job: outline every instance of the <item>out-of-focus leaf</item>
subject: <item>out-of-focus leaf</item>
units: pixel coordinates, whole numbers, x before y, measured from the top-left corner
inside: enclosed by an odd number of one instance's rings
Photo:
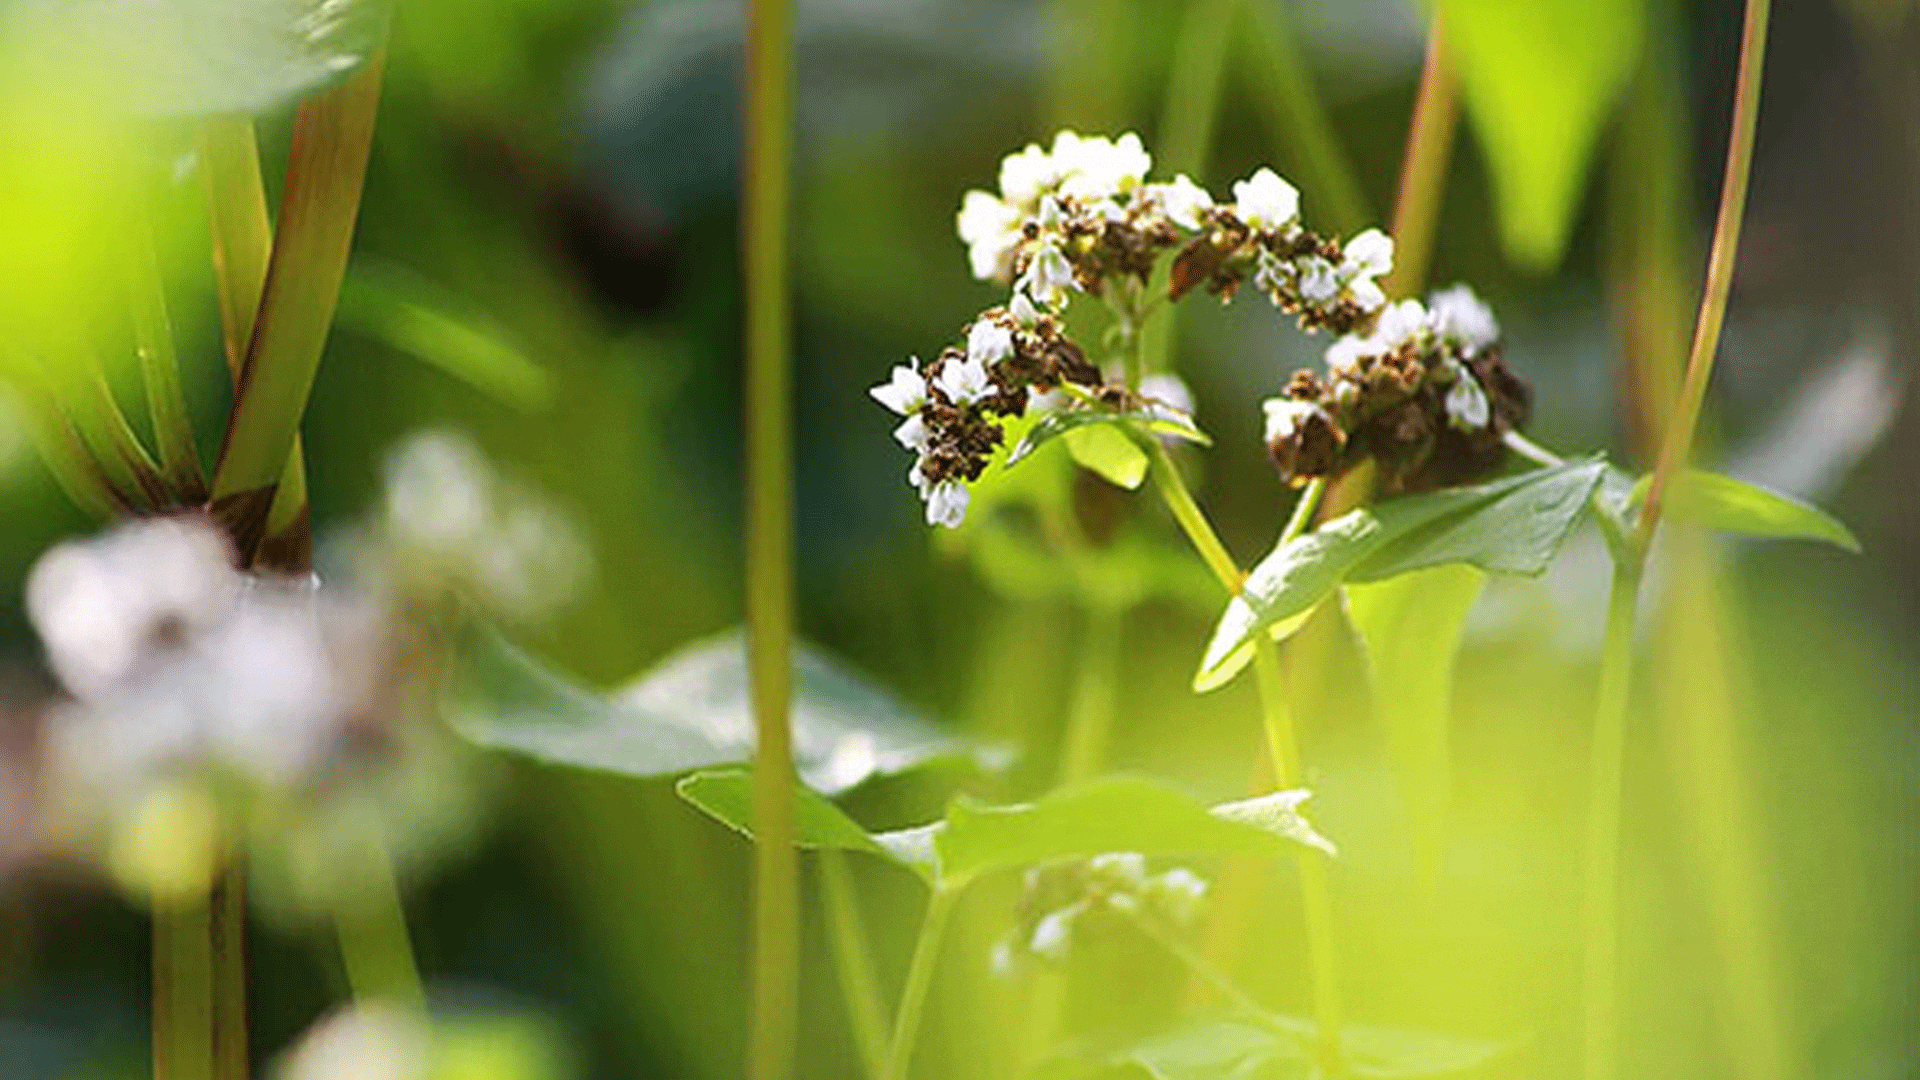
[[[659,776],[752,759],[753,733],[743,633],[734,631],[681,648],[627,690],[613,697],[599,695],[554,673],[492,632],[477,632],[460,654],[448,703],[451,720],[458,733],[480,746],[522,754],[545,762],[635,776]],[[896,774],[940,760],[993,758],[943,734],[890,697],[806,646],[795,649],[792,715],[796,767],[809,786],[834,795],[851,789],[873,777]]]
[[[1118,851],[1148,854],[1256,853],[1291,854],[1304,844],[1331,853],[1333,847],[1301,818],[1297,809],[1308,793],[1294,790],[1212,811],[1187,795],[1148,780],[1114,776],[1062,789],[1026,805],[989,806],[963,798],[955,801],[934,840],[944,874],[951,880],[967,879],[991,871]]]
[[[136,112],[162,115],[255,114],[274,110],[336,83],[367,59],[378,43],[386,13],[381,0],[57,0],[51,3],[11,6],[4,14],[4,29],[34,43],[44,56],[81,60],[101,91]]]
[[[1688,469],[1676,477],[1666,498],[1666,514],[1717,531],[1771,539],[1801,539],[1825,542],[1857,554],[1861,550],[1857,540],[1846,526],[1819,508],[1771,490],[1708,471]],[[1630,500],[1635,506],[1643,502],[1651,483],[1650,474],[1636,483]]]
[[[1495,185],[1503,246],[1514,261],[1540,271],[1549,268],[1560,259],[1582,193],[1592,152],[1615,99],[1634,69],[1643,36],[1646,0],[1437,0],[1451,61],[1458,73],[1466,107],[1488,158]]]
[[[803,784],[794,786],[795,810],[795,843],[802,848],[859,851],[885,859],[913,872],[931,885],[938,882],[938,863],[926,833],[936,825],[876,834],[868,832],[831,801]],[[679,796],[703,812],[751,840],[753,813],[752,771],[744,766],[699,771],[682,778],[675,786]]]
[[[1347,613],[1363,646],[1373,687],[1372,710],[1386,732],[1395,772],[1407,809],[1423,878],[1431,884],[1437,872],[1446,836],[1446,816],[1451,787],[1449,716],[1455,658],[1467,614],[1480,592],[1485,574],[1471,566],[1447,564],[1372,583],[1348,583],[1343,590]]]
[[[1114,426],[1079,426],[1064,432],[1064,441],[1074,461],[1117,486],[1130,490],[1137,489],[1146,476],[1149,465],[1147,454],[1123,432]]]
[[[1580,516],[1606,465],[1595,457],[1474,486],[1399,498],[1353,511],[1277,547],[1252,570],[1241,593],[1232,599],[1219,621],[1193,684],[1202,693],[1228,682],[1250,659],[1255,634],[1265,632],[1278,641],[1296,631],[1317,605],[1346,580],[1371,581],[1435,565],[1465,563],[1498,573],[1535,574],[1544,569]]]
[[[453,315],[452,305],[423,282],[393,268],[356,263],[342,290],[338,316],[341,321],[443,370],[505,404],[526,410],[542,409],[552,401],[552,390],[547,374],[540,366],[482,319]]]
[[[1314,1025],[1308,1020],[1271,1014],[1258,1021],[1249,1020],[1201,1019],[1149,1038],[1109,1058],[1112,1063],[1136,1065],[1156,1080],[1251,1080],[1268,1077],[1307,1077],[1318,1073],[1312,1066],[1315,1041]],[[1368,1080],[1412,1080],[1416,1078],[1455,1076],[1488,1063],[1505,1051],[1505,1045],[1494,1041],[1423,1032],[1363,1026],[1342,1027],[1341,1044],[1349,1075]]]
[[[1204,446],[1211,446],[1212,439],[1198,428],[1190,417],[1173,409],[1163,408],[1120,412],[1089,408],[1063,408],[1045,413],[1027,431],[1010,455],[1009,465],[1018,463],[1037,448],[1054,438],[1095,425],[1114,425],[1143,436],[1163,435]]]

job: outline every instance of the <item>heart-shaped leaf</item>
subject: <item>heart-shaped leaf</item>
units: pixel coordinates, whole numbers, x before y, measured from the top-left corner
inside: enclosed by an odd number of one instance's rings
[[[1818,507],[1763,487],[1709,471],[1687,469],[1672,481],[1665,503],[1668,516],[1719,531],[1760,538],[1813,540],[1828,543],[1856,554],[1862,549],[1849,528]],[[1629,501],[1636,507],[1643,502],[1651,482],[1650,475],[1637,481]]]
[[[1232,599],[1219,621],[1193,684],[1203,692],[1227,683],[1250,659],[1256,634],[1265,632],[1278,641],[1295,631],[1320,603],[1345,581],[1375,581],[1431,566],[1461,562],[1499,573],[1536,574],[1543,571],[1580,518],[1606,465],[1592,457],[1471,487],[1449,489],[1405,497],[1358,509],[1278,546],[1251,571],[1241,593]]]
[[[963,798],[954,801],[943,820],[920,827],[869,834],[822,796],[802,789],[796,797],[797,842],[802,846],[868,852],[910,869],[932,885],[951,889],[992,871],[1120,851],[1152,855],[1248,853],[1284,855],[1306,846],[1332,855],[1335,848],[1298,813],[1309,793],[1294,789],[1210,808],[1180,792],[1140,777],[1108,777],[1057,791],[1031,803],[993,807]],[[695,806],[744,835],[751,836],[751,772],[744,768],[699,772],[682,781],[678,791]]]
[[[659,776],[752,759],[753,730],[744,636],[738,629],[681,648],[623,692],[612,696],[597,694],[549,670],[493,632],[476,632],[461,651],[448,701],[452,726],[473,743],[551,763],[635,776]],[[960,759],[995,765],[996,755],[973,749],[933,727],[887,694],[807,646],[795,648],[792,717],[795,765],[810,787],[833,795],[848,791],[873,777],[898,774],[936,761]]]

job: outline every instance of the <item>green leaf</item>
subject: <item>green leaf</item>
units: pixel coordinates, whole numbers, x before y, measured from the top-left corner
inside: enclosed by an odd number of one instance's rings
[[[32,34],[41,51],[80,58],[102,88],[141,113],[168,115],[257,114],[278,109],[339,82],[367,59],[377,43],[385,13],[379,3],[332,0],[60,0],[7,11],[13,33]]]
[[[1825,542],[1856,554],[1861,551],[1858,541],[1844,524],[1817,507],[1777,492],[1709,471],[1688,469],[1675,479],[1665,502],[1668,516],[1718,531],[1763,538],[1800,539]],[[1643,503],[1652,478],[1646,475],[1635,484],[1629,501],[1636,507]]]
[[[613,696],[597,694],[549,670],[493,632],[477,631],[461,650],[448,703],[451,723],[466,739],[484,747],[521,754],[548,763],[644,777],[751,760],[754,745],[743,633],[735,630],[683,647],[623,692]],[[995,758],[937,730],[889,696],[805,645],[795,648],[792,717],[796,767],[809,787],[835,795],[877,776],[893,775],[942,760],[967,759],[993,765]]]
[[[1227,683],[1250,659],[1255,634],[1265,632],[1278,641],[1293,633],[1332,591],[1347,580],[1372,581],[1431,566],[1459,562],[1502,573],[1535,574],[1543,570],[1577,522],[1605,466],[1597,457],[1533,471],[1480,485],[1399,498],[1353,511],[1279,546],[1252,570],[1241,593],[1230,601],[1215,630],[1193,685],[1201,693]]]
[[[990,871],[1118,851],[1148,854],[1203,854],[1241,852],[1291,854],[1302,844],[1332,853],[1332,846],[1297,814],[1305,791],[1282,792],[1214,812],[1185,794],[1141,778],[1110,777],[1062,789],[1029,804],[990,806],[961,798],[949,808],[945,824],[933,837],[944,873],[952,880],[965,880]]]
[[[1115,484],[1129,490],[1137,488],[1147,474],[1148,458],[1135,439],[1166,436],[1202,445],[1211,445],[1211,439],[1186,415],[1168,407],[1122,411],[1107,410],[1092,404],[1046,412],[1023,434],[1008,457],[1009,466],[1018,463],[1046,443],[1064,436],[1070,452],[1077,462]]]
[[[504,403],[528,411],[545,408],[552,400],[552,387],[545,371],[480,315],[453,315],[458,305],[425,282],[398,268],[356,260],[342,289],[339,320],[424,361]]]
[[[1386,733],[1393,767],[1407,809],[1423,879],[1431,884],[1437,873],[1446,836],[1446,817],[1451,789],[1449,718],[1454,666],[1465,618],[1484,585],[1484,573],[1471,566],[1446,564],[1371,583],[1348,583],[1343,591],[1347,613],[1361,641],[1371,680],[1373,713]]]
[[[1643,38],[1646,0],[1436,0],[1450,59],[1459,76],[1465,107],[1486,154],[1496,190],[1501,238],[1509,258],[1536,271],[1550,268],[1560,260],[1584,189],[1591,156],[1617,97],[1634,70]]]
[[[1319,1074],[1314,1068],[1315,1026],[1306,1019],[1270,1014],[1255,1020],[1200,1019],[1148,1038],[1107,1058],[1110,1063],[1135,1065],[1157,1080],[1251,1080],[1269,1077],[1307,1077]],[[1341,1028],[1341,1046],[1349,1075],[1366,1080],[1413,1080],[1417,1078],[1456,1076],[1489,1063],[1505,1051],[1506,1045],[1495,1041],[1423,1032],[1354,1025]]]
[[[938,862],[926,833],[931,826],[877,834],[870,833],[827,798],[804,785],[794,785],[796,843],[799,847],[863,852],[890,861],[919,875],[930,887],[938,882]],[[753,791],[751,769],[743,766],[693,772],[676,783],[678,796],[708,815],[751,840]]]

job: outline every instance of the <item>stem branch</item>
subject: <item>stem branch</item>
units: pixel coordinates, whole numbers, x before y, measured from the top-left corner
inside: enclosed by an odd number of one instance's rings
[[[958,885],[947,884],[936,888],[931,895],[916,942],[900,1001],[894,1030],[882,1078],[886,1080],[906,1080],[944,934],[959,893]]]
[[[824,848],[817,853],[822,895],[828,918],[827,930],[855,1044],[867,1080],[878,1080],[885,1068],[887,1041],[885,1009],[851,879],[851,874],[844,852]]]
[[[1617,1004],[1619,837],[1627,707],[1629,698],[1634,632],[1637,614],[1640,567],[1629,560],[1617,561],[1608,606],[1592,750],[1583,918],[1585,934],[1585,1074],[1589,1080],[1609,1080],[1617,1074]]]

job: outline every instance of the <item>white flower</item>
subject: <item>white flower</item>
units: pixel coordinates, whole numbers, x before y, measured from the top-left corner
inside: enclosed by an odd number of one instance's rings
[[[951,528],[957,528],[964,522],[970,499],[970,490],[957,480],[945,480],[935,485],[925,493],[926,501],[926,521],[928,525],[941,525]]]
[[[1381,351],[1377,340],[1371,336],[1349,334],[1335,341],[1325,352],[1325,363],[1330,373],[1337,375],[1353,373],[1357,368],[1361,357],[1376,355]]]
[[[355,1006],[336,1013],[309,1029],[282,1065],[279,1075],[285,1080],[422,1080],[432,1073],[431,1035],[423,1022],[392,1006]]]
[[[386,520],[393,535],[417,550],[446,554],[470,550],[484,535],[494,510],[493,476],[483,456],[465,437],[447,431],[430,431],[413,436],[388,457],[386,465]]]
[[[1299,292],[1302,298],[1314,303],[1327,303],[1338,295],[1340,287],[1334,265],[1318,255],[1309,255],[1299,261]]]
[[[1475,295],[1470,287],[1460,284],[1431,294],[1429,299],[1431,324],[1437,336],[1457,343],[1466,357],[1473,358],[1480,350],[1498,341],[1500,330],[1491,309]]]
[[[1037,923],[1029,942],[1029,951],[1042,959],[1057,962],[1064,959],[1070,947],[1072,927],[1081,910],[1080,905],[1073,905],[1050,913]]]
[[[1065,302],[1067,290],[1079,288],[1071,264],[1057,245],[1045,244],[1036,251],[1016,288],[1025,293],[1036,303],[1049,308],[1057,308]]]
[[[1286,398],[1270,398],[1261,403],[1265,418],[1264,433],[1265,441],[1269,444],[1277,443],[1291,437],[1304,419],[1320,411],[1313,403]]]
[[[908,365],[897,365],[892,368],[889,381],[871,388],[868,392],[876,401],[897,414],[908,415],[920,409],[926,402],[927,388],[924,376],[919,371],[919,359],[913,356]]]
[[[991,367],[1012,354],[1015,349],[1011,331],[999,323],[987,318],[980,318],[969,329],[967,347],[967,359]]]
[[[1170,182],[1146,186],[1149,192],[1169,220],[1185,229],[1196,230],[1202,228],[1205,222],[1205,212],[1213,206],[1212,196],[1184,174],[1179,174]]]
[[[1058,387],[1044,391],[1032,386],[1028,386],[1028,399],[1025,414],[1029,416],[1060,409],[1066,406],[1070,399],[1066,392]]]
[[[26,609],[45,647],[49,665],[73,696],[86,701],[109,692],[128,678],[228,618],[243,587],[223,537],[208,520],[192,518],[152,518],[128,524],[95,539],[62,543],[40,557],[26,584]]]
[[[1341,266],[1342,276],[1350,278],[1372,278],[1384,275],[1391,271],[1394,251],[1394,241],[1377,228],[1370,228],[1352,238],[1344,247],[1344,257]]]
[[[911,486],[920,494],[923,499],[927,497],[929,490],[929,486],[926,480],[923,469],[924,459],[917,457],[914,463],[910,468],[907,477]]]
[[[1017,209],[1031,208],[1043,193],[1053,188],[1059,181],[1059,169],[1052,156],[1037,145],[1030,144],[1023,149],[1004,158],[1000,166],[998,181],[1003,199]]]
[[[1451,425],[1464,431],[1472,432],[1484,429],[1491,419],[1491,408],[1487,396],[1473,375],[1462,367],[1445,398],[1445,409]]]
[[[1376,282],[1369,278],[1355,278],[1349,285],[1349,295],[1356,306],[1364,312],[1374,312],[1386,304],[1386,298],[1384,292]]]
[[[1295,268],[1289,263],[1265,248],[1257,248],[1255,271],[1252,279],[1255,287],[1279,302],[1279,298],[1288,287],[1289,282],[1295,275]]]
[[[910,416],[893,430],[893,436],[905,449],[917,453],[924,449],[928,436],[923,417],[917,413]]]
[[[1299,196],[1297,189],[1268,168],[1262,167],[1248,180],[1236,182],[1233,187],[1236,215],[1246,224],[1257,231],[1278,230],[1291,223],[1298,216]]]
[[[1175,375],[1163,373],[1146,376],[1141,380],[1139,391],[1146,404],[1147,412],[1159,418],[1180,421],[1188,421],[1194,410],[1194,400],[1191,390],[1184,381]]]
[[[1130,889],[1145,885],[1147,865],[1144,855],[1136,852],[1114,852],[1096,856],[1089,860],[1088,868],[1094,877],[1105,880],[1112,885]]]
[[[1380,313],[1372,336],[1382,352],[1389,351],[1418,337],[1429,325],[1428,314],[1419,300],[1409,299],[1397,302],[1384,308]]]
[[[1008,305],[1008,313],[1019,326],[1030,328],[1038,322],[1041,313],[1023,292],[1015,292]]]
[[[1009,205],[985,191],[973,190],[966,193],[955,223],[960,237],[967,245],[972,272],[976,279],[1005,281],[1010,275],[1014,252],[1021,240],[1023,216],[1017,208]]]
[[[1152,891],[1166,915],[1175,923],[1189,923],[1196,915],[1209,890],[1208,882],[1186,868],[1176,868],[1158,877],[1152,884]]]
[[[1136,134],[1128,133],[1115,140],[1099,137],[1081,137],[1068,129],[1056,134],[1052,150],[1053,163],[1059,174],[1059,190],[1062,195],[1089,202],[1110,199],[1138,187],[1151,167],[1151,159]]]
[[[937,387],[954,405],[962,406],[970,405],[991,395],[994,391],[985,363],[974,356],[958,360],[949,359],[941,368],[936,380]]]

